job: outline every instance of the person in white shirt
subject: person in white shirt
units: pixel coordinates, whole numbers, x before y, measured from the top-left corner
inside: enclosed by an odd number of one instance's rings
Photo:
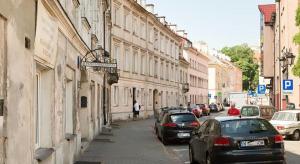
[[[134,119],[138,117],[139,116],[140,106],[136,100],[134,100],[133,111],[133,117]]]

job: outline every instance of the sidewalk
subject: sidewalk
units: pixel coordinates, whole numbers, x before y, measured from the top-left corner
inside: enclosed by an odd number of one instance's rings
[[[161,143],[157,138],[153,131],[154,119],[143,120],[126,122],[122,122],[118,123],[120,126],[116,128],[113,128],[113,135],[100,135],[96,137],[81,157],[79,161],[85,161],[86,163],[82,162],[82,163],[76,162],[79,164],[88,164],[88,162],[97,162],[103,164],[177,164],[181,163],[174,154],[170,154]]]

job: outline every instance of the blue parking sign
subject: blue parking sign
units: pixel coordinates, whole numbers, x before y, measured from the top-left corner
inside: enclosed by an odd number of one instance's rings
[[[283,92],[285,92],[289,93],[293,92],[293,80],[283,80],[282,86],[283,88]]]
[[[258,85],[257,92],[259,94],[265,94],[266,92],[266,85]]]

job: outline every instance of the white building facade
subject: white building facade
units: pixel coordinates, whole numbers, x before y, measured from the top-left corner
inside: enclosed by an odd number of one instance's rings
[[[112,39],[111,43],[112,49],[112,56],[117,59],[120,72],[120,76],[119,83],[112,86],[111,104],[112,116],[112,120],[127,119],[132,117],[133,100],[136,100],[141,106],[140,116],[145,117],[152,115],[159,107],[179,105],[179,77],[177,73],[179,72],[179,56],[181,52],[180,45],[181,38],[169,27],[163,17],[159,18],[154,15],[154,5],[145,3],[144,1],[120,0],[113,0],[112,7]]]

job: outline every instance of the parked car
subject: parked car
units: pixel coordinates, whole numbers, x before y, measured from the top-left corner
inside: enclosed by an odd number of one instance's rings
[[[190,112],[186,111],[171,111],[166,114],[165,114],[161,120],[157,125],[156,133],[157,131],[157,137],[164,143],[162,144],[167,144],[172,141],[189,141],[191,136],[192,131],[200,126],[200,123],[194,114]]]
[[[241,111],[241,116],[244,117],[258,117],[263,118],[269,120],[272,118],[275,112],[275,108],[272,106],[256,105],[245,105],[247,106],[242,106]]]
[[[158,123],[159,125],[160,123],[166,114],[172,111],[172,112],[176,112],[187,111],[185,108],[179,107],[164,107],[162,108],[161,109],[161,110],[157,118],[156,119],[154,127],[156,134],[157,132]]]
[[[283,138],[278,132],[267,120],[259,118],[250,118],[228,117],[217,117],[214,119],[209,119],[202,124],[199,129],[194,131],[191,139],[189,143],[189,155],[191,163],[192,164],[196,163],[207,164],[235,163],[285,163],[284,147]]]
[[[209,114],[210,116],[210,108],[205,104],[195,104],[197,105],[201,108],[199,109],[202,109],[202,114],[204,114],[208,116]]]
[[[197,118],[200,118],[202,115],[202,110],[199,106],[195,104],[191,104],[190,106],[191,108],[191,112],[194,113]]]
[[[213,103],[209,105],[210,111],[211,112],[219,112],[219,110],[216,104]]]
[[[300,138],[300,110],[287,110],[285,111],[280,111],[275,113],[270,122],[279,132],[281,134],[290,138],[294,140],[299,140]]]

